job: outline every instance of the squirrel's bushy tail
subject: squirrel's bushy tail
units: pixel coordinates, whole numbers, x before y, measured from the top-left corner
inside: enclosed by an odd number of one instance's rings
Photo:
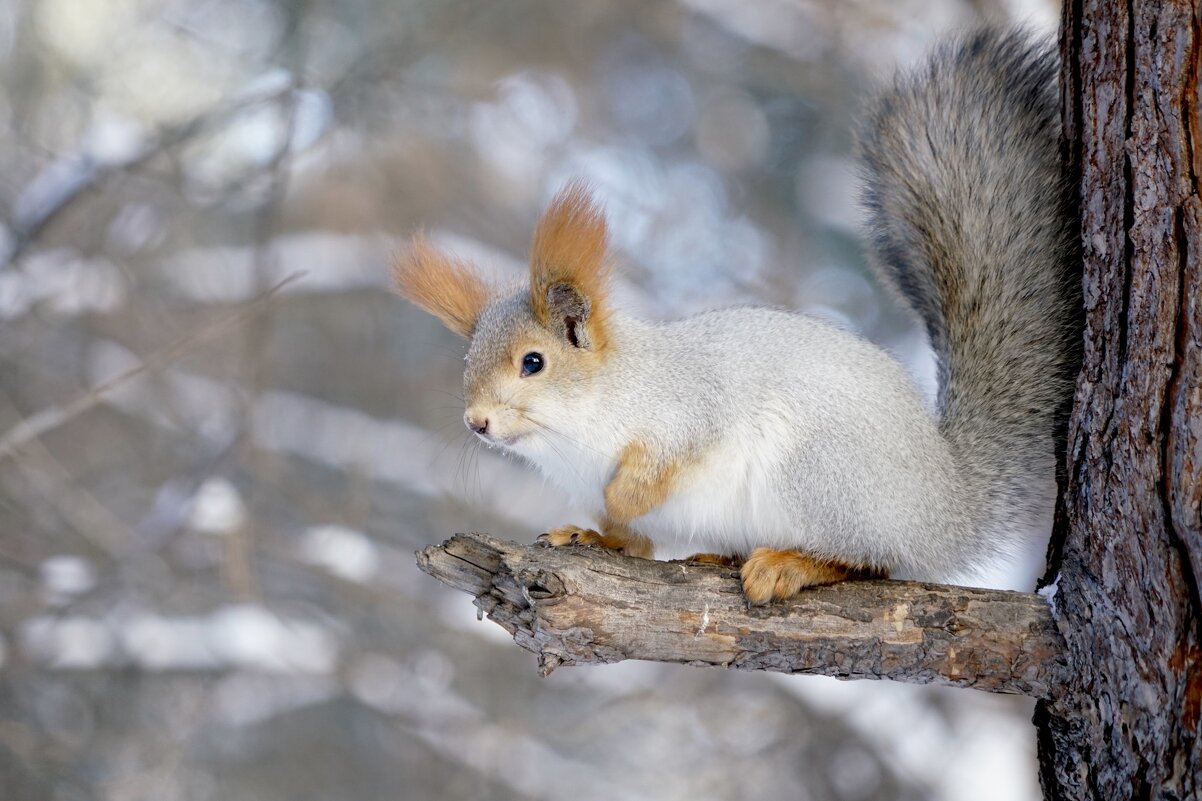
[[[1006,543],[1006,535],[1032,526],[1034,516],[1049,509],[1053,493],[1053,434],[1070,401],[1079,348],[1078,313],[1080,293],[1066,186],[1058,153],[1059,111],[1056,56],[1018,32],[981,31],[940,50],[920,69],[902,77],[869,107],[860,136],[860,154],[866,177],[865,197],[876,270],[922,317],[938,360],[940,428],[954,454],[969,514],[989,543]]]

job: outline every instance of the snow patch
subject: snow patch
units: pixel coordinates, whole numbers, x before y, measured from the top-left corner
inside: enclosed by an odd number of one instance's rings
[[[1037,594],[1047,602],[1050,608],[1053,617],[1057,616],[1058,612],[1055,599],[1058,591],[1058,583],[1061,575],[1058,572],[1055,579],[1049,584],[1037,590]]]

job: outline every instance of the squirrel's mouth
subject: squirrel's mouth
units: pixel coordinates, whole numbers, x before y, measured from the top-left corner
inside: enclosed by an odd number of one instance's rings
[[[506,436],[497,436],[487,433],[474,432],[478,438],[491,447],[500,446],[509,448],[526,436],[526,432],[518,433]]]

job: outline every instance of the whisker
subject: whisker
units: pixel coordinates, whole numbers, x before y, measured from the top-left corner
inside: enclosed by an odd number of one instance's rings
[[[466,460],[470,457],[471,451],[469,450],[470,444],[467,440],[462,441],[458,452],[457,465],[454,480],[456,484],[462,486],[465,500],[471,503],[471,497],[470,488],[467,481],[467,475],[465,471]]]
[[[549,437],[544,440],[555,452],[564,463],[574,474],[582,485],[586,483],[582,474],[559,448],[551,437]]]
[[[482,501],[484,496],[480,474],[480,449],[476,448],[472,450],[472,465],[474,474],[477,493],[477,497]]]
[[[444,445],[435,456],[432,463],[436,465],[452,444],[458,442],[462,445],[463,437],[467,432],[460,432],[460,436],[453,436],[447,439]],[[449,424],[445,424],[438,429],[437,433],[441,433]],[[430,437],[432,437],[436,432],[431,432]]]
[[[562,438],[566,440],[577,447],[591,452],[606,459],[611,459],[610,455],[605,453],[574,438],[531,416],[527,413],[519,410],[515,410],[517,414],[544,430]]]
[[[438,406],[429,406],[423,408],[428,411],[443,412],[459,410],[462,407],[447,405],[442,405]],[[461,422],[457,420],[453,420],[454,423]]]
[[[555,438],[560,438],[576,448],[591,451],[607,461],[612,461],[610,456],[575,439],[561,432],[520,410],[514,410],[517,414],[548,434],[544,439],[547,444],[573,472],[582,484],[587,483],[582,474],[555,442]]]

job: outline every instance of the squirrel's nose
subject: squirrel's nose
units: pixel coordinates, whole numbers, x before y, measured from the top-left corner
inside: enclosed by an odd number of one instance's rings
[[[469,412],[464,417],[465,423],[469,429],[478,434],[486,434],[489,426],[489,421],[487,416],[477,417]]]

